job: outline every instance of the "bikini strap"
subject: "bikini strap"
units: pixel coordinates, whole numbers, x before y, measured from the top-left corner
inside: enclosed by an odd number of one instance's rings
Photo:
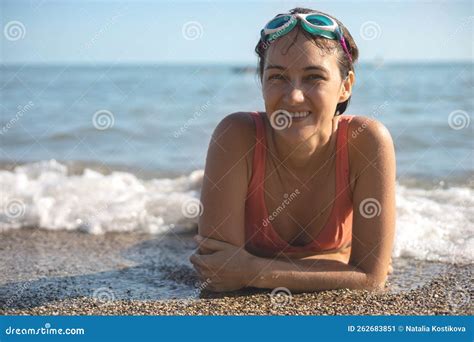
[[[346,193],[349,198],[352,198],[351,190],[350,185],[350,179],[348,145],[348,136],[349,124],[354,116],[352,115],[341,115],[341,116],[338,122],[337,151],[337,174],[336,187],[337,195],[336,193],[337,198],[342,198],[342,193]]]
[[[252,175],[249,184],[250,189],[252,189],[256,186],[260,186],[264,177],[263,173],[265,162],[266,149],[264,120],[263,122],[262,114],[258,112],[251,112],[252,117],[255,123],[256,129],[256,136],[254,154],[253,158]]]

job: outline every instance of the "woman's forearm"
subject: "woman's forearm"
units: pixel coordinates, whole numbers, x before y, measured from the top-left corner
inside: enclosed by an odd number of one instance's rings
[[[268,259],[255,256],[252,260],[249,270],[250,274],[248,286],[260,288],[268,288],[285,287],[294,292],[298,292],[324,290],[340,288],[361,289],[374,289],[379,288],[382,284],[372,281],[371,277],[357,267],[335,260],[310,260],[292,259],[288,260],[276,259]]]

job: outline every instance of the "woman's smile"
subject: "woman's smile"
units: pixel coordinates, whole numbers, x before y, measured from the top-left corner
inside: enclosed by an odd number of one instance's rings
[[[292,123],[299,123],[305,120],[310,116],[312,112],[307,110],[291,111],[283,109],[278,109],[272,113],[271,118],[272,123],[275,123],[274,128],[281,129],[290,127]]]

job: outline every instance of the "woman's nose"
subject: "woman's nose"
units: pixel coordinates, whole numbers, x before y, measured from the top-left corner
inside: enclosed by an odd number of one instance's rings
[[[305,96],[303,91],[299,86],[295,85],[290,85],[289,89],[287,93],[287,100],[288,104],[292,105],[296,105],[300,104],[304,102]]]

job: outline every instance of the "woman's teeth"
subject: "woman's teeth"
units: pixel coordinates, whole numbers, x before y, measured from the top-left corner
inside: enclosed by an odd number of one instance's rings
[[[303,118],[309,115],[310,112],[289,112],[289,114],[290,114],[292,118]]]

